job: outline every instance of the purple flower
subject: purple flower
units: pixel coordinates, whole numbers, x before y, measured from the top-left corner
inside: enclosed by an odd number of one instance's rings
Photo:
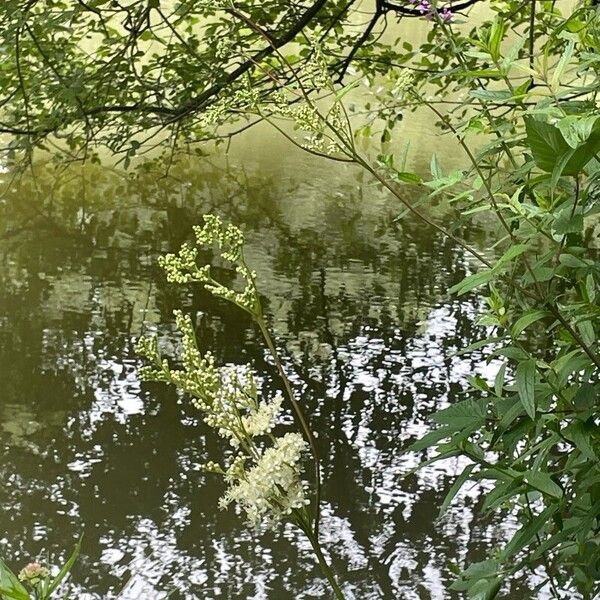
[[[453,18],[453,14],[450,8],[446,6],[444,7],[443,7],[440,13],[440,18],[445,22],[451,22]]]
[[[431,14],[431,3],[427,0],[421,0],[417,7],[416,7],[420,12],[422,15]]]

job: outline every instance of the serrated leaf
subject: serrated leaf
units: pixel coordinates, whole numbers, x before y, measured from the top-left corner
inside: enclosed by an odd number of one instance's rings
[[[503,348],[498,349],[491,353],[490,357],[499,356],[504,356],[504,357],[519,361],[528,360],[529,356],[526,352],[519,348],[512,346],[508,346]]]
[[[560,212],[557,216],[554,222],[553,227],[554,232],[559,235],[564,235],[570,233],[578,233],[582,231],[584,224],[583,215],[581,211],[573,211],[572,207],[568,207]]]
[[[435,413],[430,417],[432,421],[438,424],[444,424],[459,429],[464,427],[477,425],[479,423],[484,424],[486,417],[487,399],[481,399],[477,400],[469,399],[450,405],[450,406]]]

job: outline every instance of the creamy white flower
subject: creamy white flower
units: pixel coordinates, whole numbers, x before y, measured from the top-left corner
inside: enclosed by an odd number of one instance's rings
[[[138,353],[152,364],[142,369],[141,374],[145,379],[172,383],[191,396],[191,402],[202,414],[206,424],[227,441],[235,451],[227,466],[209,460],[204,466],[205,471],[222,475],[230,487],[219,503],[222,509],[234,502],[245,512],[249,522],[272,524],[306,504],[306,485],[301,478],[300,459],[308,446],[299,433],[288,433],[281,437],[275,437],[272,433],[278,422],[282,409],[283,397],[278,393],[272,398],[260,398],[253,374],[247,367],[232,366],[216,367],[212,354],[199,352],[194,326],[191,318],[180,311],[174,311],[176,324],[181,334],[180,370],[171,368],[168,361],[160,356],[156,339],[142,337],[137,344]],[[202,245],[217,245],[223,259],[236,264],[237,271],[247,283],[242,293],[228,288],[211,278],[209,266],[197,267],[198,249],[184,245],[178,254],[169,254],[162,258],[161,263],[170,282],[202,282],[209,291],[232,302],[254,314],[259,310],[258,296],[254,283],[256,274],[248,269],[243,260],[243,233],[232,225],[225,226],[218,216],[206,215],[204,226],[194,228],[197,244]]]
[[[274,441],[274,446],[266,449],[251,469],[245,471],[227,491],[220,501],[220,507],[225,508],[234,502],[245,511],[249,523],[256,526],[262,523],[272,525],[291,513],[293,509],[299,509],[306,505],[306,487],[300,478],[298,464],[307,448],[307,444],[299,433],[288,433]]]

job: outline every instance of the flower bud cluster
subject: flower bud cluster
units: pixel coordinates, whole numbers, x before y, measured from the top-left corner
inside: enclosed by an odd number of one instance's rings
[[[258,298],[254,283],[256,273],[248,268],[243,259],[243,252],[244,236],[240,229],[230,224],[225,226],[219,217],[214,215],[204,215],[205,223],[203,227],[198,226],[194,227],[197,244],[201,246],[209,246],[216,245],[219,249],[221,258],[229,262],[236,263],[236,271],[245,282],[245,287],[241,292],[227,287],[212,278],[210,265],[198,267],[197,263],[198,253],[198,248],[184,244],[176,255],[171,253],[159,258],[159,264],[165,271],[169,282],[182,284],[194,282],[203,283],[206,289],[216,296],[221,297],[239,306],[252,314],[257,310]]]
[[[18,574],[18,579],[22,582],[34,586],[46,579],[50,575],[49,569],[36,562],[34,562],[25,566]]]

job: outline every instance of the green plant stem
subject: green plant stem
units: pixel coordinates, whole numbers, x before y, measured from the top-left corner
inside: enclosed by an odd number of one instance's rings
[[[311,430],[303,411],[295,397],[291,384],[286,374],[280,357],[263,316],[261,307],[260,314],[255,316],[256,321],[276,366],[278,372],[283,382],[285,390],[306,438],[310,446],[314,461],[315,492],[314,507],[314,515],[313,528],[311,534],[315,539],[318,546],[320,515],[321,491],[321,480],[319,454],[316,444],[316,440]]]
[[[327,579],[337,600],[345,600],[344,594],[336,579],[334,574],[325,557],[318,541],[312,533],[310,529],[304,530],[304,531],[311,544],[321,570]]]

